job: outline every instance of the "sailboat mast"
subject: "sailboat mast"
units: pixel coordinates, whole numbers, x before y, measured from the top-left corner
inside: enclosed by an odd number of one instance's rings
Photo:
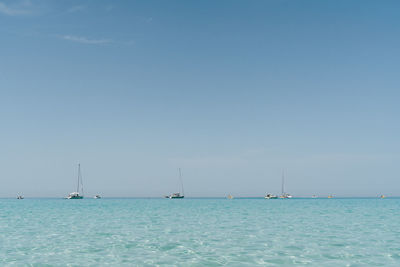
[[[184,194],[183,182],[182,179],[181,168],[179,168],[179,176],[181,184],[182,194],[183,196]]]
[[[80,165],[79,166],[79,174],[81,186],[82,197],[84,195],[83,186],[83,181],[81,172]]]
[[[79,193],[80,178],[80,163],[78,163],[78,176],[77,187],[77,191],[75,192]]]
[[[282,192],[282,194],[283,196],[285,192],[284,191],[284,169],[282,172],[282,190],[281,188]]]

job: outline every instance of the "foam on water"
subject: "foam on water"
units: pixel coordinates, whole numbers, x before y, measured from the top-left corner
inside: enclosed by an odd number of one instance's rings
[[[66,266],[102,265],[129,266],[133,265],[148,266],[160,265],[197,266],[252,266],[256,265],[273,266],[400,266],[400,199],[280,199],[276,200],[246,199],[102,199],[65,200],[61,199],[27,199],[23,200],[3,199],[0,202],[0,265],[37,265]]]

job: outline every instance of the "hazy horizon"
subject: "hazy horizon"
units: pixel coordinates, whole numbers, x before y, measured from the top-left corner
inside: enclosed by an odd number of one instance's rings
[[[399,147],[399,104],[398,73],[400,36],[399,1],[165,1],[72,1],[0,0],[0,116],[1,120],[0,143],[2,150],[0,157],[0,197],[14,197],[19,194],[29,197],[63,197],[76,189],[77,164],[81,162],[84,188],[86,196],[157,197],[179,191],[178,168],[182,169],[186,197],[262,196],[266,193],[280,194],[281,176],[285,169],[285,190],[294,196],[380,196],[399,196],[400,181],[398,177]]]

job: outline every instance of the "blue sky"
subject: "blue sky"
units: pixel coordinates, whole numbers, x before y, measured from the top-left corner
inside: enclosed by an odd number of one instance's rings
[[[119,1],[0,1],[0,148],[0,198],[16,195],[62,197],[75,188],[77,163],[81,162],[86,195],[101,194],[105,196],[161,196],[179,189],[177,168],[182,168],[186,194],[190,196],[263,196],[266,192],[279,193],[281,172],[285,169],[287,191],[296,196],[324,195],[351,196],[399,195],[399,104],[398,70],[400,59],[400,4],[395,1]]]

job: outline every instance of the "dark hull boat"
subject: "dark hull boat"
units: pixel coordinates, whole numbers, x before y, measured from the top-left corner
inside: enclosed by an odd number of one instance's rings
[[[184,198],[184,191],[182,177],[181,170],[179,167],[179,181],[180,179],[182,193],[178,192],[179,193],[174,193],[168,196],[165,196],[165,198],[174,199],[180,199]]]

